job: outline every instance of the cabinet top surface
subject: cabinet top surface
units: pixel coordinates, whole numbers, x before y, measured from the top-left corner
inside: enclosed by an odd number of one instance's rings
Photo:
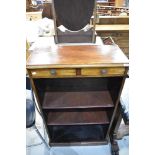
[[[53,47],[51,43],[51,46],[41,46],[37,48],[37,46],[31,53],[28,59],[27,58],[27,63],[26,65],[27,69],[46,68],[64,68],[64,67],[68,68],[75,67],[75,68],[82,67],[97,67],[124,66],[128,66],[128,59],[117,45],[66,45],[54,45]]]

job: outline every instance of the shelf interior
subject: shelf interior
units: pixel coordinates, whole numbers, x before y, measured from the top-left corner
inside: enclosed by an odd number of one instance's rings
[[[91,142],[104,141],[107,132],[108,126],[106,125],[80,125],[78,126],[50,126],[48,127],[51,134],[51,142],[54,143],[64,143],[81,142]]]
[[[37,89],[38,96],[42,107],[42,109],[64,109],[75,108],[73,109],[80,108],[99,108],[114,107],[115,103],[117,99],[119,90],[121,85],[122,77],[118,77],[98,78],[91,78],[87,77],[89,78],[67,78],[39,79],[35,79],[34,82]]]
[[[89,77],[85,78],[61,78],[45,79],[39,78],[41,79],[35,79],[34,81],[43,112],[44,117],[46,121],[47,126],[49,133],[50,143],[65,143],[70,142],[68,143],[81,142],[101,142],[105,141],[105,140],[114,109],[115,104],[118,98],[118,92],[119,92],[122,80],[122,77],[110,77],[104,78]]]
[[[113,102],[111,98],[110,93],[107,91],[88,91],[84,92],[47,92],[45,93],[42,108],[45,109],[62,109],[79,108],[101,108],[110,107],[114,107]]]

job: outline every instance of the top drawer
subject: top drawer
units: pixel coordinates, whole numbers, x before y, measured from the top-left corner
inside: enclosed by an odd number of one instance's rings
[[[74,69],[35,69],[37,70],[32,70],[31,73],[33,78],[47,78],[62,77],[66,77],[64,76],[69,77],[76,76],[76,70]]]
[[[117,67],[116,69],[116,67],[112,67],[108,68],[110,67],[106,67],[104,68],[85,68],[81,70],[81,74],[84,76],[95,76],[100,77],[104,76],[102,77],[113,76],[119,76],[124,75],[125,71],[125,68],[121,67]]]
[[[101,68],[74,68],[60,69],[62,68],[54,69],[39,69],[31,70],[32,77],[35,78],[49,78],[66,77],[101,77],[120,76],[124,75],[125,71],[125,68],[123,67],[103,67]]]

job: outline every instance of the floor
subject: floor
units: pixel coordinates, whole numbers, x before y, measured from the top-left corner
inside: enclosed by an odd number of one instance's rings
[[[37,146],[33,146],[26,149],[26,154],[29,155],[83,155],[87,154],[92,155],[111,155],[110,148],[110,146],[109,145],[91,146],[77,146],[59,147],[54,147],[49,150],[46,147],[43,143]],[[118,141],[119,146],[120,150],[120,152],[119,150],[120,155],[128,155],[129,153],[128,148],[129,144],[129,140],[128,135],[121,140]],[[37,138],[36,138],[38,142],[36,143],[40,143],[41,141]]]
[[[72,146],[66,147],[54,147],[49,150],[43,145],[45,144],[41,144],[41,145],[31,147],[26,149],[26,154],[29,155],[83,155],[87,154],[92,155],[111,155],[110,151],[110,147],[109,145],[99,146],[78,146],[70,147]],[[121,154],[119,155],[128,155],[129,153],[128,148],[128,144],[129,140],[128,137],[129,136],[125,137],[120,141],[118,141],[120,149],[119,153]]]

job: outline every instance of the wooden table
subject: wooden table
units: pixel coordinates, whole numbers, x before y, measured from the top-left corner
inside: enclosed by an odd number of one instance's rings
[[[110,141],[112,144],[112,150],[116,152],[119,150],[114,149],[116,145],[114,138],[115,125],[117,121],[117,112],[120,96],[127,73],[128,69],[128,59],[123,53],[117,45],[80,45],[82,46],[74,45],[75,46],[60,45],[46,47],[33,48],[35,49],[28,58],[26,67],[31,81],[32,87],[35,93],[40,110],[45,124],[49,139],[49,143],[51,146],[56,145],[78,145],[106,144]]]

